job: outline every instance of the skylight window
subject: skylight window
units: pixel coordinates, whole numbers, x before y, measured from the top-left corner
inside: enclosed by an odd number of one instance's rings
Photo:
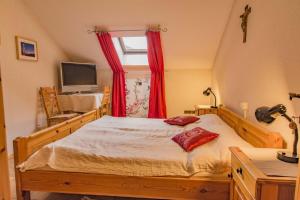
[[[147,41],[146,36],[136,36],[132,37],[112,37],[115,48],[117,52],[122,65],[131,66],[129,65],[142,66],[148,65],[147,50]]]
[[[141,36],[139,37],[120,37],[119,40],[122,50],[124,54],[136,54],[147,53],[147,41],[145,36]]]

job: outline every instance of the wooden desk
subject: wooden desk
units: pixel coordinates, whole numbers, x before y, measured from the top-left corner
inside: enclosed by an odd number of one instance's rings
[[[243,151],[236,147],[231,147],[230,149],[232,153],[231,162],[233,182],[231,195],[233,200],[293,200],[295,191],[296,178],[288,177],[283,177],[267,176],[255,165],[254,161],[249,158]],[[265,150],[261,149],[260,152]]]

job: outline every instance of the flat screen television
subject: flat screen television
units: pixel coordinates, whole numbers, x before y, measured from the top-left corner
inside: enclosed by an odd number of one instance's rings
[[[84,63],[66,62],[62,62],[60,68],[60,73],[61,91],[64,92],[84,92],[93,91],[97,89],[98,88],[97,81],[97,77],[96,64]]]

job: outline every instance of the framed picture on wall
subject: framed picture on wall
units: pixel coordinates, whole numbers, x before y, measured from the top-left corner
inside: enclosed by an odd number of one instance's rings
[[[38,61],[38,57],[37,42],[33,40],[24,38],[17,36],[16,37],[17,55],[17,59],[22,60],[34,61]]]

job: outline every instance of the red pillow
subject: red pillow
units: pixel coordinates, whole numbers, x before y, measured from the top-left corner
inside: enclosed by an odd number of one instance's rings
[[[163,121],[171,125],[175,125],[184,126],[188,124],[193,123],[199,120],[199,118],[194,116],[179,116],[171,118],[170,118]]]
[[[186,152],[190,152],[191,151],[195,148],[201,145],[213,140],[219,136],[220,135],[206,130],[199,127],[197,127],[191,130],[182,132],[183,133],[178,134],[172,138],[172,140],[179,144]]]

